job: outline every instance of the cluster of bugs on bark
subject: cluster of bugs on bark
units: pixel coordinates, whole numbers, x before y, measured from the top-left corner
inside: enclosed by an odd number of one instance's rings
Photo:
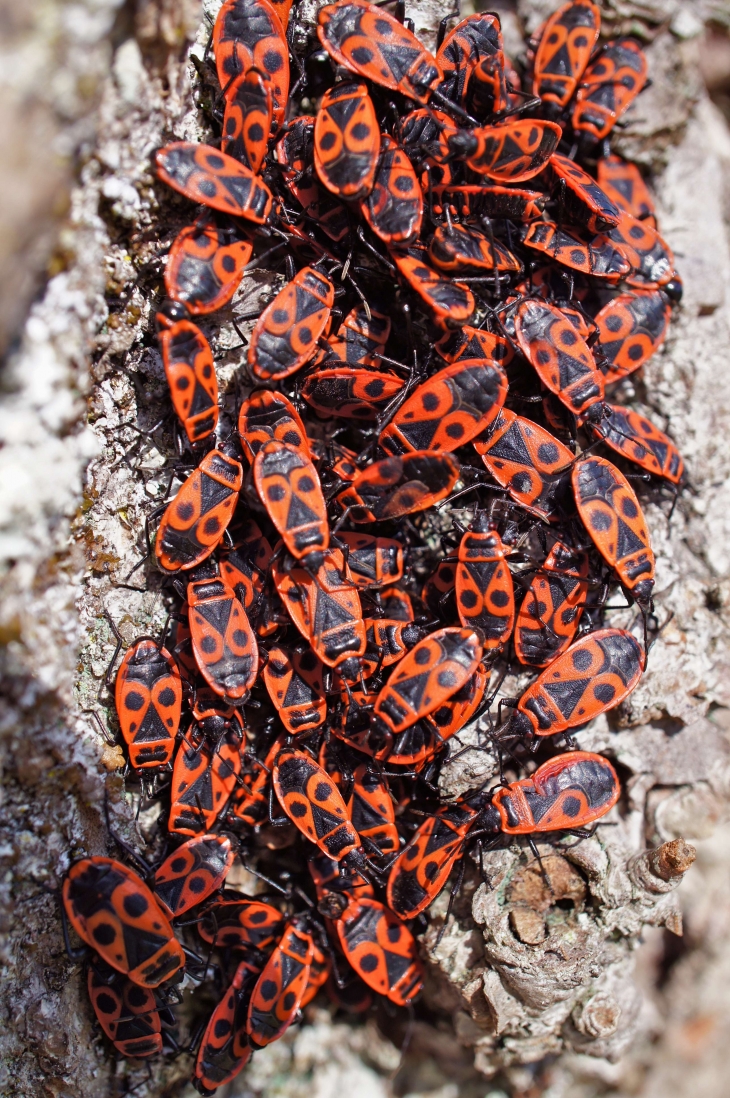
[[[624,701],[640,680],[657,625],[653,604],[655,558],[636,485],[671,503],[683,484],[683,460],[667,434],[630,405],[630,378],[660,347],[682,292],[672,253],[658,232],[651,194],[637,167],[611,152],[611,133],[648,79],[646,58],[633,38],[602,39],[600,11],[591,0],[570,0],[549,17],[517,59],[505,55],[498,15],[445,13],[435,54],[419,43],[401,6],[342,0],[319,9],[315,34],[292,36],[299,8],[289,0],[223,0],[198,76],[207,93],[209,142],[174,141],[155,152],[156,176],[190,203],[190,221],[170,247],[155,308],[157,336],[177,426],[177,489],[148,520],[154,541],[142,565],[155,571],[170,613],[162,635],[139,637],[109,672],[129,780],[160,813],[150,850],[131,848],[112,834],[116,855],[74,861],[62,887],[64,922],[84,943],[90,999],[102,1028],[122,1057],[192,1054],[194,1086],[207,1095],[234,1078],[255,1051],[280,1038],[315,996],[328,994],[335,1009],[367,1012],[378,995],[410,1008],[424,983],[418,942],[431,904],[452,878],[454,899],[473,850],[488,882],[489,852],[505,842],[533,843],[595,827],[617,803],[621,784],[608,757],[577,749],[571,733]],[[224,433],[209,318],[232,303],[248,269],[257,265],[285,275],[284,283],[241,337],[235,425]],[[439,795],[438,772],[478,719],[478,749],[496,753],[501,773],[450,801]],[[188,1047],[180,1049],[174,1010],[184,974],[215,989],[218,1003]],[[627,629],[610,625],[610,597],[620,592],[636,614]],[[263,886],[247,893],[226,880],[237,861]],[[507,673],[527,683],[518,697],[496,699]]]

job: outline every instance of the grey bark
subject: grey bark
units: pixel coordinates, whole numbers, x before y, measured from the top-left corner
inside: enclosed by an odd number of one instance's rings
[[[154,182],[149,154],[167,139],[205,137],[187,46],[202,52],[208,32],[194,3],[143,0],[134,8],[87,0],[73,6],[50,2],[42,11],[14,12],[6,42],[16,78],[0,87],[0,117],[5,118],[0,266],[0,339],[11,345],[0,393],[0,632],[1,872],[0,1095],[183,1094],[188,1057],[145,1069],[114,1061],[95,1024],[82,987],[81,968],[65,959],[54,894],[73,855],[108,852],[102,797],[107,775],[115,824],[133,838],[133,803],[120,792],[121,751],[105,742],[89,711],[108,717],[97,696],[114,641],[101,611],[109,611],[127,640],[162,623],[160,597],[117,587],[140,558],[144,516],[165,493],[172,435],[161,362],[151,333],[162,251],[189,217],[189,206]],[[446,899],[438,899],[424,949],[431,961],[426,997],[434,1021],[416,1025],[397,1081],[398,1093],[484,1094],[485,1075],[504,1093],[677,1095],[689,1092],[683,1058],[695,1057],[706,1098],[725,1093],[720,1067],[730,1024],[725,974],[730,966],[726,804],[730,780],[730,687],[727,606],[730,599],[730,427],[728,177],[730,138],[722,118],[703,96],[697,70],[702,21],[727,15],[720,6],[667,0],[614,0],[603,8],[608,30],[639,35],[647,44],[653,85],[632,109],[618,148],[652,171],[662,230],[674,249],[687,292],[666,344],[635,383],[635,403],[675,437],[689,465],[690,484],[668,525],[666,503],[647,506],[658,561],[657,614],[665,624],[640,687],[618,714],[581,732],[580,745],[618,760],[627,788],[621,807],[592,839],[540,846],[553,889],[547,891],[525,847],[516,845],[486,858],[493,888],[479,887],[475,866],[440,945],[434,945]],[[306,1025],[257,1057],[231,1093],[329,1094],[347,1087],[372,1096],[387,1092],[404,1031],[397,1018],[350,1028],[315,1006]],[[214,347],[228,421],[236,404],[237,338],[229,309],[203,326]],[[555,2],[525,0],[505,10],[505,36],[512,53]],[[490,774],[494,761],[473,751],[446,770],[442,782],[447,796]],[[232,306],[267,301],[275,287],[269,273],[253,271]],[[450,5],[426,0],[414,6],[417,30],[429,33]],[[683,954],[668,947],[662,935],[681,933],[683,915],[691,933]],[[302,34],[320,3],[303,0]],[[687,841],[699,847],[699,861],[691,868]],[[29,294],[39,278],[44,286],[28,310]],[[52,204],[68,192],[67,214]],[[167,415],[153,437],[141,434]]]

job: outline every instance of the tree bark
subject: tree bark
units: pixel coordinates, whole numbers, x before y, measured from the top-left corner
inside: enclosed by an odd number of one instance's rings
[[[152,571],[144,592],[141,570],[126,578],[143,554],[143,518],[165,494],[174,449],[166,384],[152,329],[165,248],[190,217],[190,205],[156,184],[149,157],[162,142],[206,137],[189,46],[201,57],[210,31],[193,1],[145,0],[123,6],[84,0],[73,8],[52,0],[49,20],[15,12],[12,28],[17,84],[0,94],[11,153],[3,167],[0,339],[10,346],[0,392],[0,673],[2,962],[0,1094],[17,1097],[184,1094],[191,1061],[184,1055],[147,1069],[114,1060],[94,1021],[79,966],[65,956],[55,893],[73,856],[108,852],[104,789],[118,830],[134,840],[134,800],[122,796],[122,751],[106,742],[92,714],[111,720],[98,695],[115,644],[104,610],[128,640],[161,627],[165,616]],[[426,997],[432,1021],[417,1022],[397,1082],[398,1093],[483,1094],[485,1082],[509,1095],[687,1094],[689,1058],[705,1098],[724,1095],[723,1055],[730,1029],[727,793],[730,788],[730,652],[727,607],[730,602],[730,316],[727,194],[730,140],[724,121],[702,92],[697,61],[702,23],[721,9],[677,0],[615,0],[602,6],[607,31],[639,35],[647,46],[653,85],[636,102],[615,146],[651,171],[662,232],[675,250],[686,293],[665,345],[634,382],[635,404],[674,437],[688,463],[689,482],[668,522],[669,502],[642,490],[658,560],[657,617],[663,625],[642,683],[619,712],[579,733],[579,744],[618,761],[626,792],[616,816],[591,839],[539,846],[553,887],[547,891],[527,849],[518,845],[487,856],[492,889],[479,885],[475,866],[440,945],[438,916],[423,946],[431,962]],[[255,1059],[229,1093],[323,1094],[353,1086],[371,1095],[387,1094],[405,1024],[385,1011],[364,1027],[332,1022],[327,1011],[310,1007],[306,1024]],[[239,340],[230,317],[267,301],[281,281],[262,269],[248,275],[231,306],[202,325],[214,348],[223,401],[223,431],[232,424],[238,397]],[[555,3],[547,0],[504,4],[505,40],[512,54]],[[473,751],[446,768],[441,782],[448,795],[488,776],[495,760]],[[449,3],[425,0],[414,7],[417,31],[432,35]],[[301,0],[299,34],[307,35],[320,0]],[[626,624],[632,612],[616,611],[611,624]],[[67,187],[68,212],[53,206]]]

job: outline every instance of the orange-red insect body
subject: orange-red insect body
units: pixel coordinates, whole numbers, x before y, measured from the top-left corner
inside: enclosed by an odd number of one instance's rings
[[[358,848],[360,844],[359,836],[349,819],[346,806],[334,781],[310,756],[303,752],[292,749],[286,749],[279,754],[274,767],[272,778],[275,792],[282,807],[294,824],[311,842],[316,843],[326,855],[339,862]]]
[[[151,989],[140,986],[97,959],[89,968],[87,982],[88,993],[96,1016],[103,1030],[123,1058],[143,1059],[159,1054],[163,1046],[161,1032],[160,1001]]]
[[[234,80],[226,93],[222,137],[221,142],[223,151],[248,166],[255,175],[260,171],[266,152],[272,124],[274,103],[271,83],[256,70],[250,69]]]
[[[423,982],[423,970],[418,955],[416,943],[408,928],[384,905],[373,899],[353,897],[336,923],[336,927],[342,948],[350,964],[369,987],[400,1005],[406,1005],[419,993]]]
[[[401,406],[379,437],[380,444],[386,452],[394,455],[418,451],[452,451],[467,442],[491,424],[498,415],[507,395],[507,376],[501,368],[482,359],[473,360],[461,359],[436,373],[416,389]]]
[[[269,649],[269,658],[264,668],[264,682],[281,721],[292,735],[321,726],[326,719],[327,711],[323,685],[322,664],[311,650],[303,652],[277,647]]]
[[[474,448],[481,457],[487,469],[497,482],[508,490],[512,498],[541,518],[551,520],[556,517],[567,479],[566,471],[574,459],[573,454],[546,429],[503,408],[489,431],[473,441]]]
[[[337,83],[325,93],[315,120],[314,135],[314,165],[320,180],[333,193],[350,201],[366,197],[373,187],[380,146],[380,132],[374,107],[365,85],[355,82]]]
[[[115,686],[115,705],[123,737],[128,747],[130,763],[136,769],[156,768],[166,765],[171,758],[180,722],[182,699],[182,685],[179,669],[168,651],[151,639],[141,638],[127,651],[117,674]]]
[[[202,315],[217,311],[230,301],[239,285],[252,254],[253,246],[249,240],[240,236],[240,230],[227,223],[225,218],[218,219],[211,213],[180,231],[171,247],[164,275],[167,294],[173,301],[183,303],[190,315]]]
[[[533,578],[518,613],[515,632],[515,653],[522,664],[544,667],[564,651],[572,641],[579,625],[588,590],[587,580],[589,563],[587,554],[583,551],[570,549],[564,542],[556,541],[547,557]]]
[[[278,127],[284,118],[289,90],[290,71],[287,45],[284,27],[273,5],[266,0],[225,0],[217,15],[213,31],[213,48],[220,85],[226,96],[230,93],[235,79],[255,68],[266,80],[271,88],[274,123]]]
[[[207,898],[222,885],[234,861],[235,853],[228,838],[224,836],[208,834],[190,838],[168,856],[154,874],[154,894],[160,905],[170,918],[177,917]]]
[[[307,986],[313,954],[312,936],[291,923],[286,928],[278,944],[260,975],[252,994],[248,1011],[247,1030],[250,1042],[256,1047],[264,1047],[280,1037],[292,1023],[298,1011]]]
[[[159,150],[156,155],[157,175],[167,184],[193,201],[228,214],[262,225],[268,219],[272,205],[272,195],[266,184],[247,167],[226,154],[208,145],[176,142]]]
[[[240,743],[241,731],[226,732],[215,745],[204,737],[196,741],[187,738],[181,743],[174,760],[171,787],[171,805],[168,826],[171,833],[196,836],[211,829],[224,809],[235,787],[241,765]]]
[[[174,408],[191,444],[202,442],[213,434],[218,422],[218,387],[211,350],[207,340],[196,324],[184,318],[171,322],[160,312],[157,317],[158,335],[166,375]]]
[[[539,44],[534,58],[533,77],[533,94],[539,96],[544,103],[553,105],[557,112],[565,107],[573,95],[587,65],[599,34],[601,21],[599,8],[589,0],[570,0],[551,15],[539,30]]]
[[[515,335],[522,351],[536,370],[543,384],[561,400],[574,414],[594,415],[587,410],[598,403],[599,409],[604,396],[604,380],[586,343],[559,309],[539,299],[531,299],[520,303],[515,316]]]
[[[247,698],[258,673],[258,647],[244,608],[232,589],[219,576],[190,583],[188,587],[189,617],[193,652],[200,673],[215,693],[234,705],[243,703]]]
[[[340,0],[318,11],[318,36],[323,46],[334,60],[351,71],[379,85],[401,93],[422,103],[427,102],[431,91],[441,80],[442,73],[434,57],[424,49],[416,37],[384,9],[362,0]]]
[[[294,449],[306,460],[311,460],[312,455],[305,428],[297,411],[285,395],[267,390],[258,390],[242,403],[239,410],[238,431],[246,452],[252,462],[258,452],[267,442],[274,440]]]
[[[490,528],[489,519],[479,517],[464,534],[459,545],[455,584],[456,602],[462,626],[482,631],[484,651],[491,651],[503,648],[511,636],[515,620],[515,602],[513,580],[505,559],[512,549],[504,544],[496,530]]]
[[[292,556],[314,570],[320,567],[329,544],[329,530],[326,507],[318,475],[311,461],[293,448],[277,440],[272,440],[261,448],[255,458],[253,471],[256,488],[270,518]]]
[[[128,976],[130,980],[141,987],[154,988],[172,976],[185,963],[183,951],[174,935],[168,919],[152,893],[137,874],[113,858],[97,857],[80,859],[72,865],[64,881],[62,895],[66,915],[80,938],[91,947],[115,970]]]
[[[297,371],[316,353],[318,340],[328,327],[331,309],[334,302],[334,286],[326,276],[311,267],[304,267],[296,275],[294,279],[283,288],[266,308],[256,322],[247,354],[249,364],[255,376],[261,380],[280,380]]]
[[[547,666],[532,685],[523,693],[509,723],[509,732],[523,736],[550,736],[580,726],[619,704],[630,694],[637,684],[644,668],[645,658],[641,646],[634,636],[625,630],[605,628],[583,636]]]
[[[356,524],[396,518],[425,509],[445,498],[454,487],[458,479],[459,463],[450,453],[417,451],[398,457],[390,457],[373,463],[357,475],[349,486],[336,497],[342,506],[351,508],[350,517]]]
[[[161,568],[168,572],[192,569],[206,559],[219,543],[232,517],[242,483],[243,475],[241,463],[218,448],[206,454],[195,471],[190,475],[166,509],[160,523],[155,543],[155,554]]]
[[[295,626],[311,645],[318,658],[328,666],[357,674],[357,658],[363,655],[366,647],[366,632],[358,590],[352,580],[341,549],[329,550],[314,576],[303,568],[283,569],[277,561],[272,568],[273,579],[284,604]]]
[[[193,1085],[203,1094],[210,1095],[220,1086],[227,1084],[238,1075],[250,1058],[252,1050],[247,1033],[248,1010],[251,994],[260,974],[260,967],[247,959],[238,964],[232,982],[211,1015],[202,1037],[192,1078]]]
[[[573,466],[572,483],[577,508],[584,525],[596,547],[610,566],[614,568],[624,588],[630,592],[636,600],[644,602],[650,599],[654,583],[654,556],[650,543],[646,521],[633,489],[620,471],[610,462],[603,458],[595,456],[582,459]]]

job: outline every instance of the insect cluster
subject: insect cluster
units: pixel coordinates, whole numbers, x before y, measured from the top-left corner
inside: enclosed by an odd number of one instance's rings
[[[225,0],[212,29],[212,60],[199,65],[203,81],[219,83],[210,123],[221,128],[220,146],[174,142],[156,153],[157,176],[203,209],[170,248],[156,326],[180,434],[179,490],[158,515],[153,553],[172,614],[162,637],[141,637],[127,651],[116,675],[115,702],[129,770],[146,806],[159,804],[157,869],[136,852],[75,861],[63,886],[64,915],[92,953],[88,989],[100,1023],[122,1056],[146,1057],[177,1047],[173,1008],[182,974],[216,988],[218,1001],[196,1046],[193,1082],[206,1095],[237,1075],[253,1051],[277,1039],[324,986],[338,1007],[363,1012],[377,994],[400,1006],[412,1003],[423,983],[416,936],[427,926],[426,911],[456,868],[455,895],[471,850],[488,882],[488,851],[508,837],[581,831],[605,815],[621,795],[617,774],[606,757],[574,749],[569,732],[624,701],[642,676],[653,619],[654,560],[645,519],[629,476],[680,489],[683,463],[669,437],[628,406],[625,380],[659,348],[682,290],[671,253],[657,231],[651,197],[636,166],[610,153],[611,130],[646,82],[646,59],[632,38],[599,43],[600,11],[590,0],[573,0],[554,13],[531,42],[519,72],[505,56],[497,15],[447,16],[435,57],[417,41],[402,13],[360,0],[341,0],[318,11],[318,43],[302,56],[292,48],[289,0]],[[238,373],[250,390],[233,431],[221,438],[214,355],[197,321],[229,304],[249,265],[285,269],[286,283],[255,320]],[[504,775],[449,802],[439,798],[439,767],[461,745],[457,733],[480,717],[481,745],[500,756]],[[643,636],[605,625],[606,598],[619,587],[643,618]],[[507,672],[535,673],[520,697],[492,706]],[[236,858],[264,884],[251,896],[225,885]],[[465,520],[442,508],[468,492],[475,507]]]

